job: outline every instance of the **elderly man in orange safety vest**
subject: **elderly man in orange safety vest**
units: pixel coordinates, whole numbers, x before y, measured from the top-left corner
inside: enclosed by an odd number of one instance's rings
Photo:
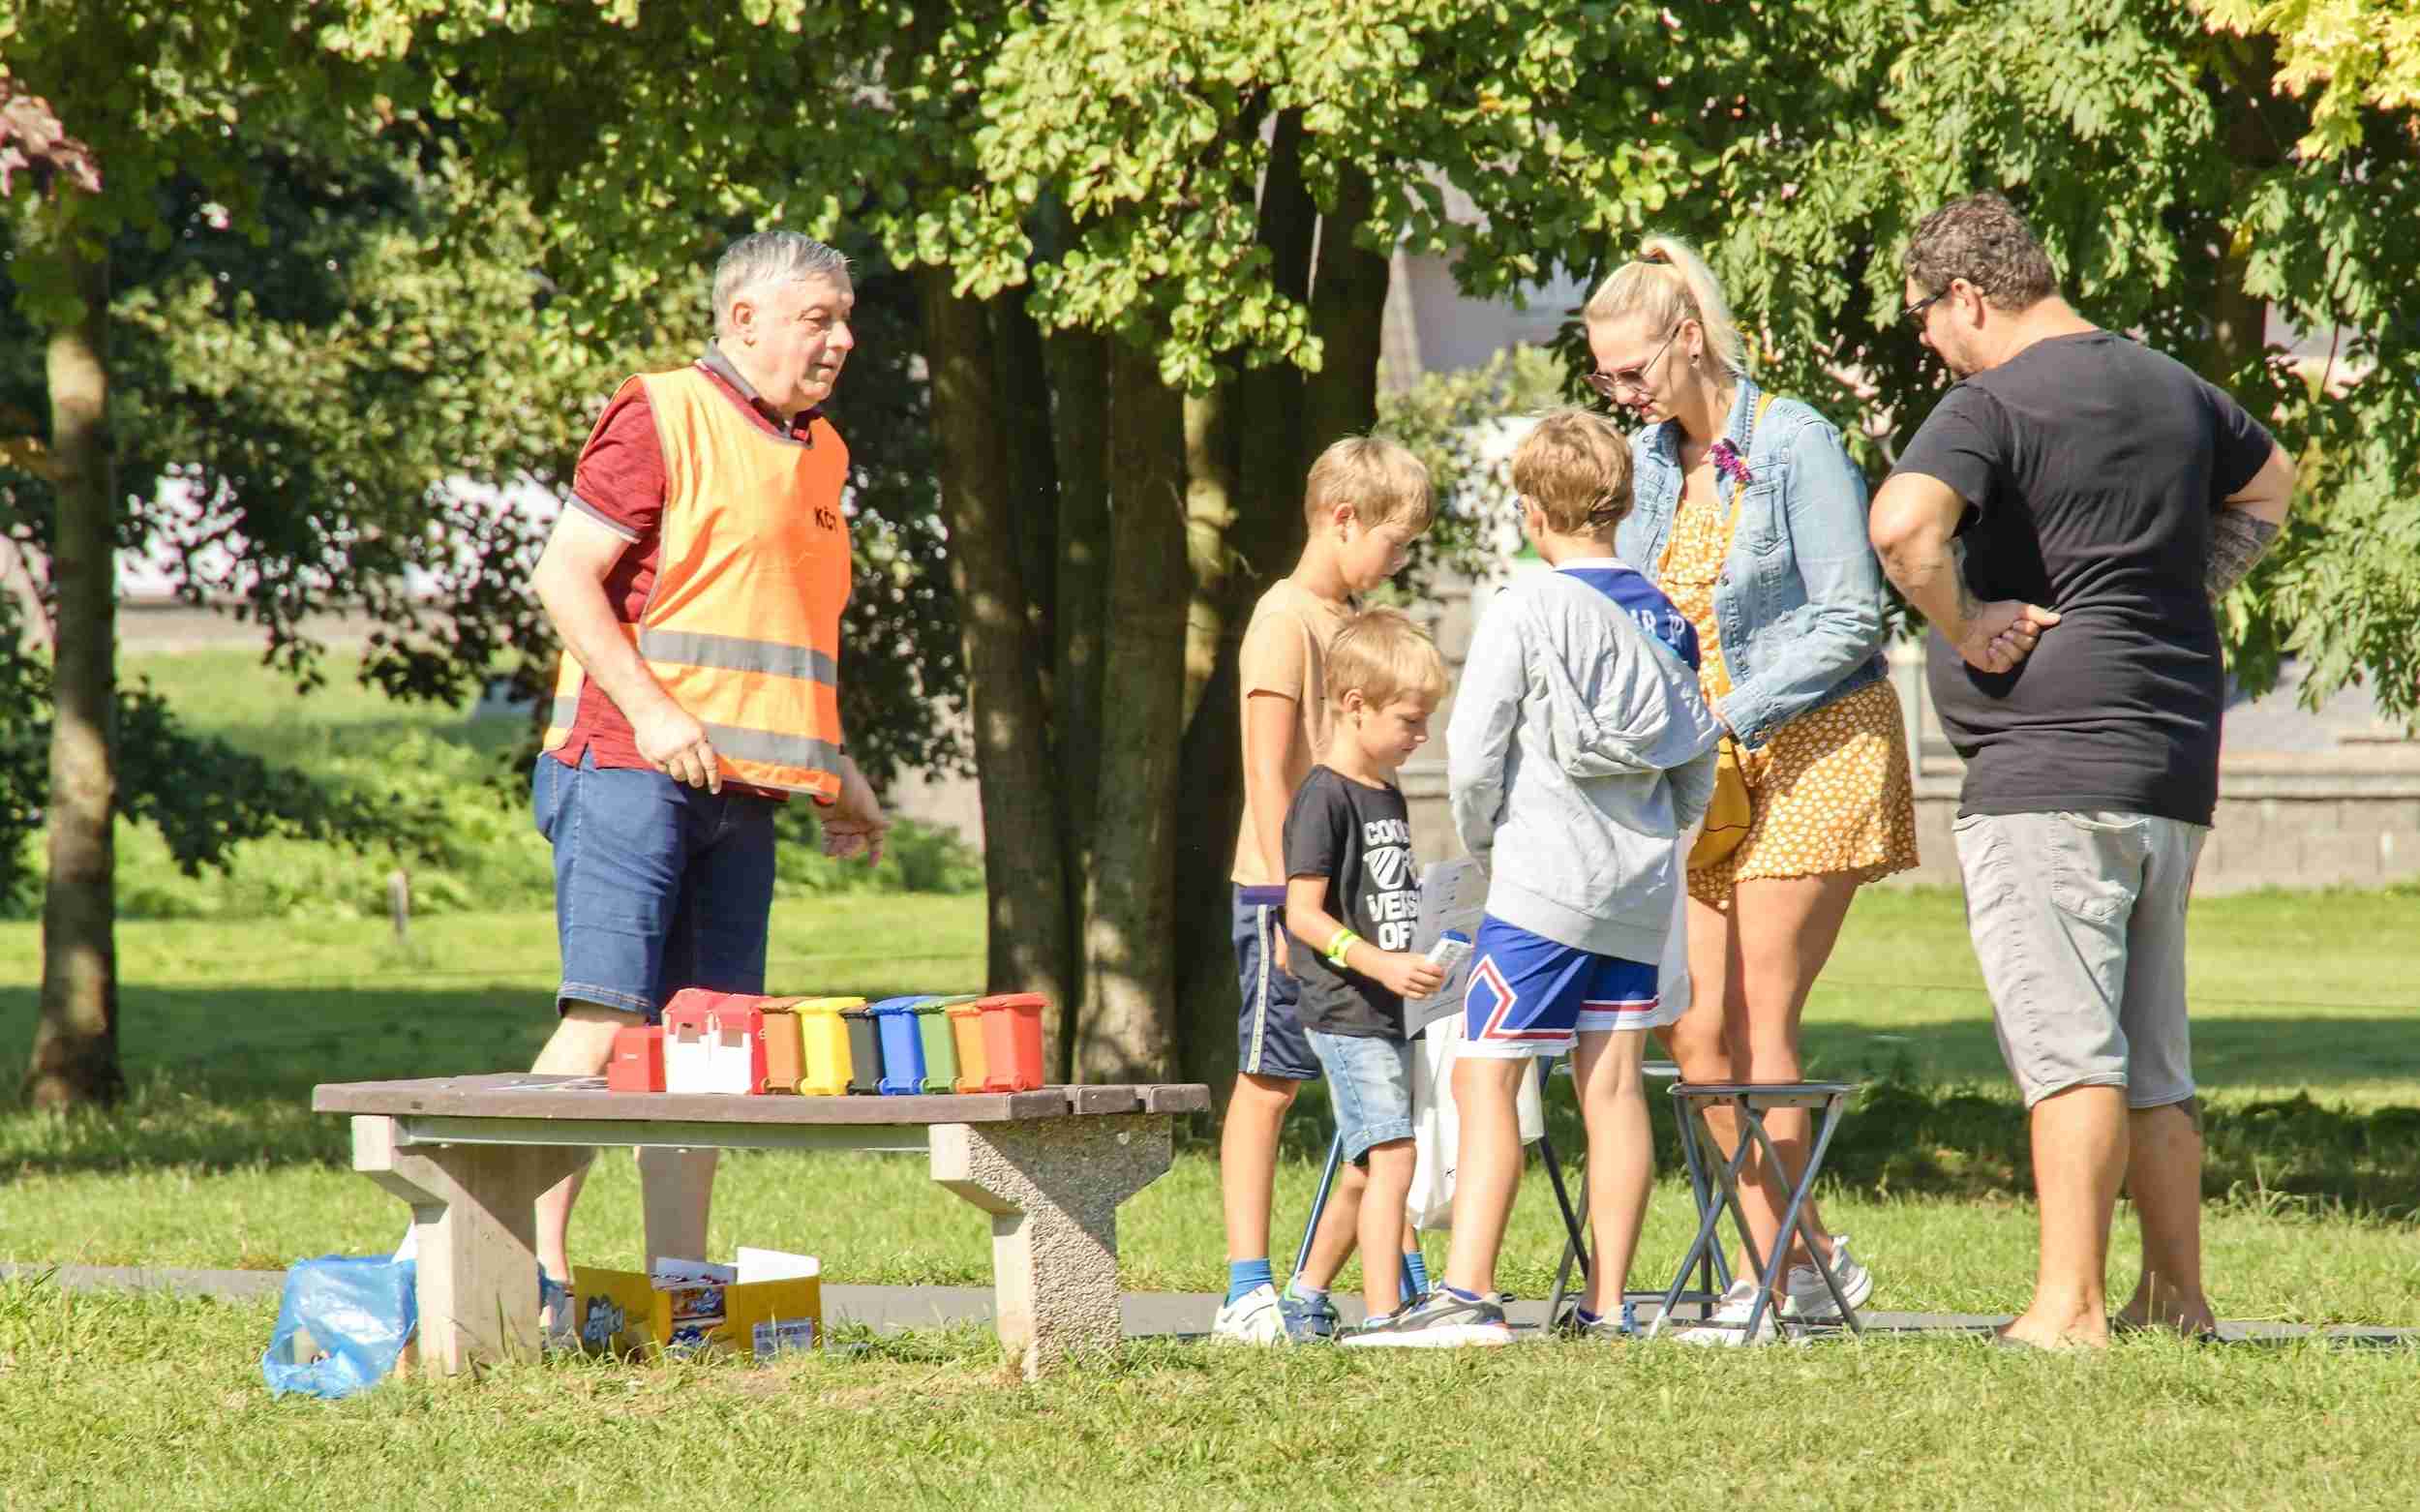
[[[532,793],[537,825],[554,848],[562,977],[556,999],[560,1022],[533,1067],[537,1073],[598,1074],[620,1028],[658,1021],[667,998],[683,987],[763,992],[777,810],[796,794],[816,801],[827,853],[879,860],[886,822],[874,794],[845,751],[837,703],[838,629],[853,579],[844,493],[849,452],[822,410],[852,348],[853,279],[840,254],[795,231],[743,236],[723,254],[712,280],[713,341],[692,366],[627,378],[609,402],[578,461],[571,496],[536,568],[534,588],[565,650]],[[640,1151],[648,1255],[703,1258],[714,1151]],[[537,1201],[538,1260],[549,1282],[569,1280],[565,1235],[583,1175],[575,1172]]]

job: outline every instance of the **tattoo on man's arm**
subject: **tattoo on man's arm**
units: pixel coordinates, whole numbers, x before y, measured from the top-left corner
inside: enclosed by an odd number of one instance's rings
[[[2224,597],[2264,556],[2280,532],[2280,526],[2236,509],[2223,509],[2214,519],[2205,584],[2206,591],[2213,602]]]
[[[1961,620],[1971,624],[1982,612],[1982,604],[1970,586],[1964,571],[1967,553],[1966,541],[1953,537],[1951,542],[1951,571],[1957,597],[1958,610]]]

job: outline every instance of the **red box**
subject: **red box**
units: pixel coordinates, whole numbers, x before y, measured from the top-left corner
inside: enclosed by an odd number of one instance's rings
[[[660,1092],[664,1090],[663,1031],[662,1026],[631,1026],[617,1030],[607,1070],[607,1085],[610,1090],[628,1092]]]
[[[1039,1089],[1044,1082],[1044,1056],[1041,1015],[1047,1000],[1042,994],[998,994],[978,1000],[985,1048],[986,1076],[982,1090],[997,1093]]]

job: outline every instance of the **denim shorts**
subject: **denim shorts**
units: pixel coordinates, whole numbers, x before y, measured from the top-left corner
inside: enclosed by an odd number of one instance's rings
[[[1337,1035],[1309,1029],[1308,1039],[1325,1074],[1345,1158],[1359,1165],[1373,1146],[1413,1137],[1410,1087],[1410,1047],[1407,1042],[1391,1039]]]
[[[595,768],[590,750],[575,768],[542,751],[532,773],[532,801],[536,827],[554,847],[559,940],[562,963],[558,1008],[576,1002],[628,1012],[657,1023],[666,999],[684,986],[753,994],[763,992],[772,889],[775,801],[728,790],[717,796],[649,769]]]
[[[1299,983],[1293,976],[1275,964],[1268,943],[1284,926],[1284,888],[1236,888],[1232,930],[1242,994],[1238,1024],[1238,1069],[1245,1074],[1298,1081],[1316,1079],[1321,1072],[1298,1016]]]
[[[1951,827],[1963,876],[1969,928],[1989,997],[2003,1055],[2028,1107],[2073,1086],[2124,1087],[2130,1106],[2140,1109],[2181,1103],[2194,1094],[2186,993],[2186,921],[2193,875],[2208,828],[2157,815],[2098,811],[1963,815]]]

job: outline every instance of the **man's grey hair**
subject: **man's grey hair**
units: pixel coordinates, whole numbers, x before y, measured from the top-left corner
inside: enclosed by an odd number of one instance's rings
[[[1904,256],[1904,274],[1928,295],[1945,291],[1955,278],[1965,278],[1996,310],[2018,313],[2057,292],[2056,276],[2044,250],[2019,212],[2000,194],[1985,191],[1940,207],[1919,224]]]
[[[729,335],[732,306],[743,294],[766,285],[805,280],[824,280],[845,288],[852,284],[848,259],[835,249],[801,233],[787,230],[768,230],[748,234],[729,245],[716,265],[711,294],[714,330],[717,337]]]

